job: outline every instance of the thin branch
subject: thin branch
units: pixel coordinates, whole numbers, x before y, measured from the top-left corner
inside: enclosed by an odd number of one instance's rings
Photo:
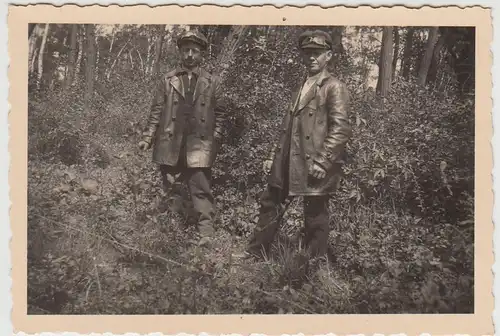
[[[108,69],[107,80],[109,80],[113,69],[114,69],[116,63],[124,49],[129,43],[129,41],[124,44],[124,45],[120,50],[112,64],[109,70]]]
[[[51,219],[37,214],[33,215],[48,221],[52,223],[81,233],[101,239],[110,243],[117,244],[127,249],[135,251],[148,256],[154,258],[161,260],[167,263],[173,264],[187,269],[193,266],[188,266],[170,259],[144,251],[132,246],[127,245],[117,241],[113,241],[107,238],[105,238],[97,234],[92,233],[85,230],[79,229],[72,226],[55,221]],[[212,276],[213,274],[204,271],[200,269],[197,269],[202,275]]]

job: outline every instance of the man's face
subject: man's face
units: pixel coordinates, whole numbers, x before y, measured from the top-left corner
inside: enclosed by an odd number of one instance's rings
[[[183,43],[180,48],[180,52],[183,65],[188,68],[193,68],[199,65],[201,61],[202,57],[202,54],[200,46],[198,44],[190,42],[186,42],[188,43]]]
[[[332,51],[324,49],[319,49],[310,48],[302,50],[302,55],[303,61],[306,66],[309,73],[314,74],[323,71],[328,63],[332,56]]]

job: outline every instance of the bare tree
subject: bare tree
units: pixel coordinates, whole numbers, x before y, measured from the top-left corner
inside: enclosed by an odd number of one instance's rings
[[[394,27],[394,52],[392,64],[392,80],[394,80],[396,76],[396,71],[397,63],[399,55],[399,51],[400,37],[399,32],[397,27]]]
[[[34,31],[37,25],[38,24],[28,24],[28,35],[29,39],[32,35],[32,34]]]
[[[438,37],[438,27],[432,27],[429,31],[429,36],[426,45],[425,51],[420,64],[418,75],[417,83],[422,86],[426,84],[428,71],[430,67],[431,61],[433,56],[434,48],[436,44]]]
[[[37,90],[40,90],[42,78],[43,76],[43,64],[45,48],[49,30],[49,24],[45,24],[45,26],[41,44],[38,59],[38,73],[37,80],[36,84]]]
[[[413,38],[415,30],[415,28],[412,27],[408,28],[407,33],[405,39],[404,54],[403,54],[401,70],[402,70],[402,74],[403,78],[408,79],[409,79],[410,72],[411,68],[411,59],[413,43]]]
[[[78,80],[78,76],[80,72],[82,60],[83,58],[83,53],[84,45],[83,47],[84,37],[85,31],[80,29],[79,28],[80,32],[78,42],[79,48],[77,57],[75,73],[73,83]]]
[[[160,62],[162,51],[163,40],[164,34],[164,26],[160,26],[156,37],[155,50],[155,57],[154,61],[153,66],[152,76],[154,76],[159,72],[160,68]]]
[[[383,30],[382,44],[379,63],[379,75],[377,85],[377,91],[382,97],[386,97],[390,89],[391,83],[392,70],[393,50],[393,27],[384,27]]]
[[[86,67],[85,71],[86,85],[84,101],[85,101],[85,110],[87,111],[90,107],[94,89],[94,73],[96,53],[95,46],[94,29],[94,25],[90,24],[85,25],[87,47],[86,50]]]
[[[125,48],[126,47],[129,45],[129,41],[127,41],[122,47],[119,51],[113,62],[107,71],[106,78],[109,81],[113,70],[121,55]]]
[[[434,48],[431,62],[427,77],[427,82],[436,82],[438,69],[440,65],[441,57],[441,52],[443,49],[445,43],[446,37],[446,33],[441,33],[443,34],[440,34],[439,38]]]
[[[95,67],[94,72],[95,80],[98,80],[99,71],[99,67],[100,55],[99,41],[99,37],[97,34],[95,37],[95,44],[96,54]]]
[[[153,67],[153,63],[154,61],[152,57],[151,57],[154,44],[154,36],[152,32],[152,28],[148,26],[147,31],[147,39],[148,45],[146,59],[146,75],[147,75],[152,71]]]
[[[70,52],[68,62],[68,69],[65,84],[65,89],[67,89],[72,85],[75,74],[76,62],[77,47],[78,31],[79,26],[75,24],[71,26],[70,45]]]
[[[31,30],[29,34],[29,56],[28,54],[29,60],[29,74],[32,75],[34,71],[34,62],[36,58],[36,52],[38,48],[36,46],[38,38],[37,34],[33,34],[34,31],[36,31],[36,25],[32,25],[32,27],[30,27]]]

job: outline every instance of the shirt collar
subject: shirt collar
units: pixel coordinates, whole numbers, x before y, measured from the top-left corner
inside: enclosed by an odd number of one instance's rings
[[[189,70],[182,66],[177,70],[177,74],[188,74],[189,72]],[[198,77],[200,71],[198,66],[190,72]]]
[[[305,80],[310,81],[316,81],[324,74],[321,72],[318,73],[312,76],[307,76],[307,79]]]

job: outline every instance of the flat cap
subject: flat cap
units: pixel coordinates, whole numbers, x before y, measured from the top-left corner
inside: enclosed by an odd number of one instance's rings
[[[299,48],[304,49],[312,48],[317,49],[328,49],[328,50],[332,49],[332,40],[329,34],[323,31],[319,30],[309,30],[302,33],[299,37],[298,41],[299,45]]]
[[[203,48],[201,49],[206,49],[208,45],[208,42],[206,38],[203,34],[198,31],[194,30],[195,31],[187,31],[181,34],[177,41],[177,46],[180,47],[183,43],[192,42],[197,44],[201,46]]]

